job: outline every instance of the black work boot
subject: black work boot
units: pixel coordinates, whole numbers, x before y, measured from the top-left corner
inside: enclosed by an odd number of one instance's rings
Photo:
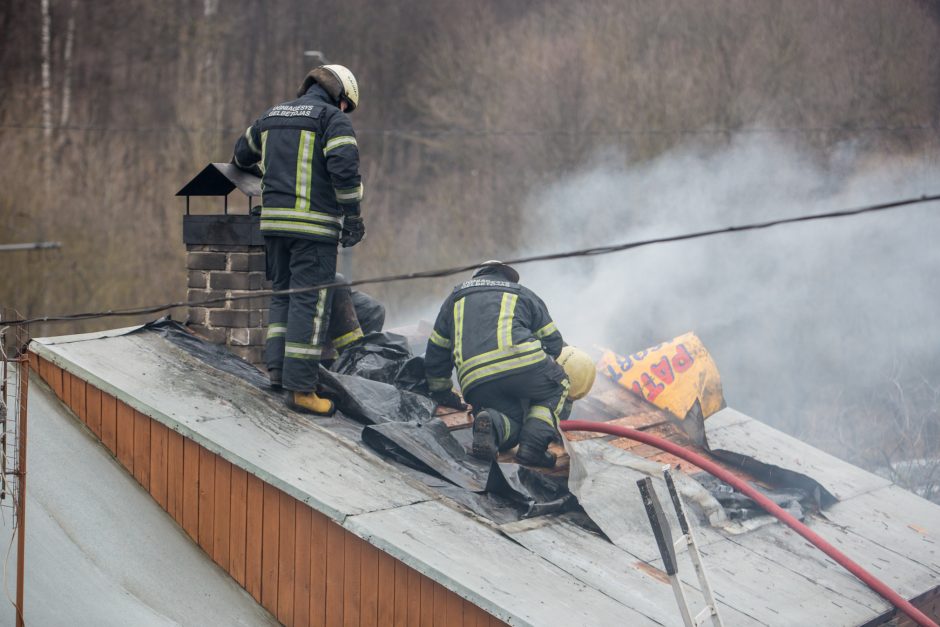
[[[556,462],[556,456],[544,448],[541,448],[537,445],[526,443],[521,443],[517,451],[515,457],[517,462],[524,465],[551,468],[555,466]]]
[[[556,460],[555,455],[547,451],[549,445],[557,435],[557,430],[545,421],[528,416],[523,425],[520,435],[520,445],[516,454],[516,460],[521,464],[549,468],[554,467]]]
[[[497,415],[499,413],[491,410],[483,409],[475,415],[472,430],[472,434],[473,438],[472,442],[471,455],[477,458],[487,461],[491,461],[495,459],[498,453],[498,434],[494,419],[499,419]]]
[[[271,390],[278,390],[282,389],[282,369],[269,369],[269,382]]]

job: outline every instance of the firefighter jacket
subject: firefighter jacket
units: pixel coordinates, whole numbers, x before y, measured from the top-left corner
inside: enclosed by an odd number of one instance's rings
[[[563,346],[563,340],[544,303],[535,293],[520,284],[509,281],[498,273],[473,278],[457,286],[442,305],[427,345],[425,364],[429,388],[433,392],[451,389],[451,372],[456,366],[459,385],[464,395],[476,385],[537,367],[546,360],[557,358]]]
[[[343,216],[358,215],[362,192],[357,142],[348,116],[333,104],[326,92],[315,83],[301,98],[271,107],[236,142],[233,161],[239,168],[249,169],[257,165],[262,173],[262,208],[260,229],[264,235],[285,235],[336,244],[341,234]]]

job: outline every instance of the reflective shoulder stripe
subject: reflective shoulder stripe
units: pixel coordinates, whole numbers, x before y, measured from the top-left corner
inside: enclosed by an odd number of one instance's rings
[[[338,136],[329,140],[326,144],[323,150],[324,155],[334,149],[344,145],[352,145],[357,146],[357,141],[355,137],[351,136]]]
[[[535,332],[535,336],[540,339],[548,336],[558,331],[554,322],[551,322],[539,329]]]
[[[452,342],[448,339],[439,334],[436,330],[432,330],[429,339],[432,343],[442,348],[446,349],[450,349],[452,346]]]
[[[259,166],[263,174],[265,172],[267,167],[266,160],[266,156],[267,152],[266,147],[268,135],[269,131],[266,130],[261,132],[261,139],[262,143],[261,148],[261,158]],[[262,191],[264,184],[262,180]]]
[[[254,141],[252,135],[252,127],[248,127],[245,133],[245,137],[247,141],[248,145],[251,150],[257,154],[261,154],[261,150],[257,146]]]
[[[453,386],[450,378],[427,377],[429,391],[433,392],[452,389]]]
[[[340,202],[356,202],[361,201],[363,194],[363,185],[361,184],[352,188],[334,188],[336,199]]]
[[[459,369],[463,362],[462,347],[463,325],[463,319],[465,299],[461,298],[454,303],[454,338],[453,355],[455,364]]]
[[[502,294],[501,305],[497,325],[497,345],[499,349],[506,348],[512,346],[512,330],[515,307],[518,298],[517,294],[507,293]]]

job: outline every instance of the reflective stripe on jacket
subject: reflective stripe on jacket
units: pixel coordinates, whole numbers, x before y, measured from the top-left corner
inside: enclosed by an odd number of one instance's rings
[[[458,285],[442,305],[427,345],[425,363],[430,391],[451,389],[451,372],[456,367],[458,380],[463,393],[485,381],[501,378],[536,366],[546,359],[558,357],[563,345],[562,337],[551,318],[543,301],[533,292],[520,284],[507,281],[499,274],[472,279]]]
[[[316,83],[301,98],[275,106],[264,113],[239,139],[235,146],[234,161],[239,168],[248,169],[257,164],[262,172],[262,201],[261,230],[266,235],[287,235],[331,243],[337,242],[341,233],[343,216],[358,215],[362,192],[357,141],[347,115],[332,104],[325,91]]]

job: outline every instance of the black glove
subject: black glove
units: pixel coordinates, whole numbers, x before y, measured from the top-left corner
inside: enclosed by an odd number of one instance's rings
[[[431,393],[431,397],[438,405],[448,407],[459,410],[466,410],[468,406],[462,402],[459,396],[451,389],[433,392]]]
[[[352,247],[361,241],[365,236],[365,228],[363,220],[361,216],[353,215],[347,215],[344,219],[340,242],[343,247]]]

